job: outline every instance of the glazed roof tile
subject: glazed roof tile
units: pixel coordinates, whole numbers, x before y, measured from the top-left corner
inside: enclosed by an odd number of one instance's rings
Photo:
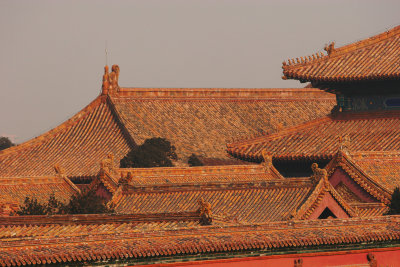
[[[322,93],[316,89],[193,89],[167,89],[121,88],[119,94],[112,96],[112,101],[123,123],[136,143],[141,144],[145,139],[153,137],[164,137],[171,141],[176,147],[178,155],[183,161],[193,153],[206,158],[223,159],[228,159],[225,150],[224,144],[236,138],[258,135],[268,132],[273,132],[285,126],[292,126],[302,122],[323,116],[329,113],[335,103],[335,99],[329,94]]]
[[[354,162],[362,170],[372,179],[386,190],[391,193],[393,192],[396,187],[400,187],[400,181],[398,175],[400,172],[400,152],[396,151],[389,151],[387,152],[365,152],[351,153],[351,157]]]
[[[15,176],[33,176],[54,175],[53,166],[59,163],[69,177],[97,174],[99,161],[110,153],[114,154],[115,165],[119,165],[120,160],[135,143],[140,144],[147,138],[156,137],[166,137],[176,146],[178,155],[183,162],[192,153],[219,161],[226,161],[232,164],[232,159],[226,156],[224,145],[227,141],[237,137],[253,135],[265,131],[271,132],[281,127],[295,124],[323,116],[329,112],[335,103],[334,96],[316,89],[189,89],[160,88],[156,89],[132,88],[121,88],[119,92],[113,95],[102,95],[69,120],[52,130],[40,136],[15,147],[0,151],[0,177]]]
[[[311,248],[317,246],[321,248],[325,246],[344,246],[354,244],[368,243],[397,242],[400,237],[400,216],[385,216],[375,218],[361,219],[301,221],[279,222],[257,225],[247,225],[188,227],[184,226],[175,228],[161,227],[156,231],[152,228],[147,229],[134,226],[130,223],[101,222],[101,228],[96,222],[88,223],[83,223],[78,219],[56,225],[50,223],[46,225],[31,223],[16,226],[12,223],[5,224],[0,222],[0,229],[8,232],[0,238],[0,265],[5,266],[18,266],[28,264],[37,265],[41,264],[70,263],[125,259],[137,259],[150,260],[158,256],[179,256],[228,252],[257,250],[264,251],[277,251],[281,249],[294,249],[298,250]],[[87,229],[91,227],[95,230],[89,236]],[[46,230],[45,227],[54,228],[53,232]],[[16,231],[14,235],[12,228]]]
[[[52,193],[59,200],[63,202],[67,202],[73,194],[74,194],[80,191],[67,177],[10,177],[6,178],[0,178],[0,204],[14,204],[18,207],[24,203],[26,197],[35,198],[40,202],[47,202]]]
[[[296,64],[294,60],[289,60],[288,63],[284,62],[283,67],[284,78],[293,79],[297,79],[303,81],[322,82],[354,81],[365,80],[375,80],[395,78],[400,78],[400,25],[394,28],[382,33],[364,40],[338,48],[330,50],[326,56],[321,53],[304,58],[298,59]]]
[[[15,176],[39,176],[54,175],[54,166],[58,164],[65,169],[68,176],[92,175],[97,173],[100,159],[104,158],[108,153],[113,152],[116,156],[116,164],[130,150],[129,139],[124,134],[123,130],[117,121],[110,105],[105,95],[97,98],[84,109],[67,121],[50,131],[38,137],[17,146],[1,151],[0,152],[0,177]]]
[[[342,169],[356,184],[362,188],[371,196],[375,199],[383,203],[388,204],[390,201],[391,195],[391,191],[384,187],[379,181],[382,178],[374,177],[365,172],[364,169],[359,166],[354,158],[359,158],[363,153],[370,154],[370,152],[355,152],[351,154],[346,150],[339,150],[331,161],[327,165],[325,168],[327,171],[329,176],[335,172],[337,168]],[[374,154],[376,153],[380,154],[384,153],[388,155],[393,153],[389,152],[373,152]]]
[[[180,184],[196,184],[196,185],[208,183],[223,183],[246,182],[250,182],[265,181],[277,179],[285,179],[272,165],[267,169],[264,165],[258,164],[253,165],[234,165],[212,166],[186,167],[162,168],[123,168],[117,169],[116,177],[112,179],[117,182],[117,177],[127,177],[129,172],[132,177],[129,184],[133,186]]]
[[[284,179],[282,175],[277,171],[270,160],[269,165],[263,164],[240,165],[205,166],[193,167],[166,167],[144,168],[101,168],[98,177],[92,181],[91,186],[97,186],[102,184],[106,187],[108,191],[114,194],[122,183],[127,185],[132,190],[153,190],[153,188],[168,188],[173,187],[183,189],[184,187],[203,186],[208,186],[218,184],[218,186],[231,185],[234,183],[240,184],[259,183],[274,180]]]
[[[335,115],[331,115],[284,129],[277,133],[233,143],[227,145],[227,152],[238,158],[262,161],[262,150],[270,152],[275,159],[294,159],[298,158],[319,159],[328,159],[333,157],[337,150],[339,145],[339,136],[349,136],[351,141],[349,147],[349,151],[387,151],[400,150],[400,128],[399,111],[380,111],[376,112],[342,113]]]
[[[314,188],[314,186],[310,179],[294,179],[290,180],[286,179],[240,183],[238,182],[222,185],[218,183],[208,183],[203,185],[193,184],[190,186],[184,186],[178,185],[121,189],[114,195],[111,202],[115,204],[115,211],[120,214],[143,213],[150,214],[154,213],[185,212],[197,210],[198,206],[198,200],[202,198],[211,204],[211,208],[214,215],[224,220],[256,223],[260,222],[284,220],[289,218],[294,210],[305,201]]]
[[[381,203],[357,203],[349,205],[355,210],[359,217],[364,218],[381,216],[385,214],[388,210],[388,208],[385,204]]]

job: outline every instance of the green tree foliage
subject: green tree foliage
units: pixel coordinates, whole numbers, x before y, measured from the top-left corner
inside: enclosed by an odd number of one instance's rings
[[[97,195],[94,187],[90,189],[84,190],[80,193],[76,194],[72,196],[69,202],[66,206],[65,211],[68,214],[93,214],[110,213],[114,212],[113,208],[108,207],[105,199]]]
[[[190,167],[197,166],[202,166],[204,165],[201,161],[197,156],[196,154],[192,154],[188,159],[188,163]]]
[[[67,214],[93,214],[110,213],[114,212],[113,208],[109,208],[106,203],[105,199],[97,195],[95,188],[91,188],[83,191],[72,196],[68,204],[64,204],[55,198],[55,194],[51,194],[47,203],[41,203],[35,198],[31,198],[27,197],[24,202],[24,204],[20,206],[17,212],[18,215],[44,215]]]
[[[14,145],[9,138],[5,137],[0,137],[0,150],[3,150],[10,147],[14,146]]]
[[[389,207],[389,209],[387,213],[385,214],[389,215],[393,215],[400,214],[400,190],[398,186],[394,191],[392,195],[391,202],[388,207]]]
[[[137,146],[128,153],[120,162],[120,168],[139,168],[162,167],[174,167],[172,160],[176,160],[177,156],[175,151],[176,149],[167,139],[163,138],[153,138],[149,139],[146,139],[142,145]]]
[[[39,203],[37,199],[33,198],[26,197],[26,198],[23,205],[21,206],[17,212],[18,215],[45,215],[47,211],[47,209],[46,204],[43,204]]]
[[[59,214],[64,214],[66,211],[66,207],[63,203],[56,199],[54,194],[55,193],[51,194],[48,201],[46,205],[46,214],[50,215]]]

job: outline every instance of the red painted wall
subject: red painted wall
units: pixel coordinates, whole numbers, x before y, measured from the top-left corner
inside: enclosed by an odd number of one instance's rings
[[[344,172],[341,168],[337,168],[334,172],[329,178],[329,182],[331,183],[334,188],[341,182],[347,186],[350,190],[362,200],[365,202],[378,202],[373,197],[349,177],[346,172]]]
[[[112,195],[108,190],[103,184],[100,184],[97,189],[96,191],[96,195],[97,195],[103,198],[107,201],[109,201],[112,197]]]
[[[246,258],[238,258],[218,260],[188,262],[182,263],[161,264],[145,265],[146,266],[168,267],[177,266],[189,266],[200,265],[204,267],[212,267],[216,266],[221,267],[256,267],[261,266],[294,267],[294,260],[299,259],[303,259],[303,267],[314,266],[348,266],[354,264],[368,264],[367,254],[371,252],[377,261],[378,266],[385,266],[389,267],[400,266],[400,247],[396,248],[388,248],[363,250],[336,252],[324,252],[318,253],[296,254],[265,256]]]
[[[308,219],[310,220],[317,219],[321,214],[324,210],[325,208],[329,208],[334,215],[338,218],[342,219],[350,217],[347,214],[342,208],[331,195],[329,192],[327,192],[319,205],[313,212]]]

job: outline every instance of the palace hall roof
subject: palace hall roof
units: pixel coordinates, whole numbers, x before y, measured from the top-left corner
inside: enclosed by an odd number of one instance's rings
[[[71,196],[80,191],[67,177],[52,177],[14,177],[0,178],[0,208],[4,211],[0,211],[3,215],[7,215],[12,212],[18,210],[19,205],[22,205],[27,197],[36,199],[40,202],[47,202],[51,194],[54,194],[56,199],[62,202],[68,202]]]
[[[213,214],[222,220],[227,221],[257,222],[274,221],[288,219],[292,214],[306,199],[314,189],[315,183],[309,178],[284,179],[272,164],[272,157],[265,155],[265,164],[249,165],[210,166],[161,168],[112,168],[103,163],[98,178],[92,182],[91,186],[98,186],[102,184],[113,195],[110,201],[115,207],[115,211],[120,214],[130,214],[141,213],[148,214],[178,212],[192,212],[197,209],[199,198],[211,204]]]
[[[132,260],[149,262],[162,260],[162,257],[178,257],[177,261],[182,261],[182,257],[189,256],[212,255],[212,253],[236,253],[250,251],[267,255],[278,253],[313,249],[319,251],[339,246],[343,248],[366,244],[398,244],[400,236],[400,216],[388,216],[365,219],[346,219],[303,221],[271,222],[267,224],[223,225],[200,226],[183,221],[172,226],[173,222],[168,220],[168,215],[163,223],[156,219],[156,225],[150,221],[142,222],[136,218],[101,215],[86,215],[84,216],[46,216],[47,221],[43,223],[44,216],[18,217],[14,223],[10,218],[0,218],[0,265],[7,266],[78,263],[112,262],[118,260]]]
[[[99,161],[110,153],[114,153],[114,164],[119,166],[119,162],[135,144],[141,144],[145,139],[153,137],[165,137],[175,146],[182,165],[192,153],[231,164],[235,161],[226,155],[224,144],[240,136],[252,136],[267,132],[273,132],[285,126],[291,126],[306,121],[321,117],[329,113],[336,101],[333,95],[311,88],[301,89],[168,89],[120,88],[114,93],[101,95],[70,119],[47,133],[14,147],[0,151],[0,177],[15,176],[46,176],[54,174],[53,168],[56,164],[65,169],[65,174],[69,177],[97,175]]]
[[[302,89],[192,89],[120,88],[119,92],[111,96],[111,100],[122,122],[136,143],[141,144],[145,139],[158,136],[166,138],[176,147],[178,156],[184,161],[193,153],[201,157],[230,160],[227,156],[225,150],[225,144],[234,139],[274,132],[286,126],[292,126],[302,122],[321,117],[329,113],[336,102],[333,95],[323,93],[317,89],[310,88]]]
[[[387,151],[400,150],[400,111],[372,111],[366,112],[349,113],[349,112],[336,114],[317,119],[284,129],[276,133],[228,144],[227,149],[228,153],[238,158],[256,161],[262,161],[262,151],[266,151],[272,153],[274,159],[331,159],[337,150],[339,145],[339,138],[346,136],[350,139],[348,149],[355,152],[360,151]]]
[[[325,47],[327,55],[320,52],[311,56],[302,57],[295,60],[291,59],[283,63],[283,67],[284,79],[297,79],[301,81],[320,82],[341,82],[371,80],[379,80],[396,79],[400,78],[400,25],[385,32],[358,42],[353,43],[339,48],[335,48],[333,43]]]
[[[108,153],[113,152],[117,159],[123,158],[130,149],[130,140],[124,132],[124,130],[118,122],[115,113],[112,109],[112,105],[106,96],[100,96],[70,119],[52,130],[38,137],[17,146],[4,150],[0,151],[0,177],[15,176],[43,176],[54,175],[54,165],[58,165],[65,169],[67,175],[71,176],[92,175],[97,173],[100,159],[104,158]]]
[[[211,208],[214,215],[224,221],[233,221],[257,223],[269,221],[276,221],[285,220],[291,217],[292,213],[305,201],[314,188],[314,186],[310,179],[302,178],[289,180],[285,179],[270,181],[241,183],[237,182],[228,184],[209,183],[204,185],[178,186],[164,186],[160,187],[150,186],[139,189],[120,188],[114,195],[110,202],[115,204],[115,211],[120,214],[143,213],[159,213],[195,211],[198,206],[198,200],[202,198],[207,202],[211,204]]]

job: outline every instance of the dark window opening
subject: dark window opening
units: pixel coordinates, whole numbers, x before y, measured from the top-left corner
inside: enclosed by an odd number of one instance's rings
[[[75,184],[82,184],[82,185],[86,184],[90,184],[95,178],[95,176],[79,176],[77,177],[67,177]]]
[[[387,99],[385,103],[387,105],[385,106],[392,107],[400,107],[400,98],[389,98],[391,99]]]
[[[319,168],[323,168],[329,163],[330,159],[326,159],[328,160],[300,160],[296,161],[278,160],[273,160],[273,164],[276,169],[285,177],[308,177],[312,175],[313,173],[311,167],[312,163],[317,163]]]
[[[319,219],[335,218],[337,218],[331,211],[329,208],[325,208],[324,210],[318,218]]]

